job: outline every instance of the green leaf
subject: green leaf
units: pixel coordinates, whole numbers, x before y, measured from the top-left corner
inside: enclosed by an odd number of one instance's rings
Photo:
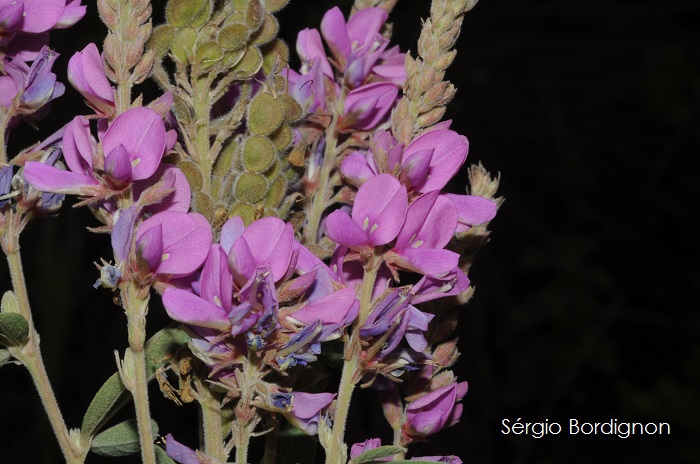
[[[440,462],[438,461],[417,460],[400,460],[398,461],[391,461],[392,464],[440,464]]]
[[[163,448],[156,446],[155,449],[156,458],[157,464],[176,464],[176,462],[169,457],[166,453],[166,452]]]
[[[19,313],[18,304],[15,294],[11,291],[6,291],[3,296],[0,305],[1,311],[4,313]]]
[[[29,326],[27,321],[22,315],[15,313],[0,313],[0,343],[1,343],[7,346],[13,346],[22,345],[27,340],[29,333]]]
[[[95,436],[92,442],[91,449],[94,453],[104,456],[124,456],[140,452],[140,443],[136,420],[132,419],[116,425],[106,430]],[[151,421],[151,427],[153,435],[157,435],[158,427],[155,421]]]
[[[16,364],[20,364],[19,361],[13,359],[13,357],[9,350],[5,349],[0,349],[0,367],[5,366],[3,365],[12,363]]]
[[[314,464],[317,448],[317,443],[315,438],[310,436],[291,426],[288,426],[280,431],[278,435],[277,450],[277,457],[276,462],[286,462],[298,464]]]
[[[99,390],[88,407],[83,420],[81,431],[82,437],[89,437],[97,433],[114,414],[131,400],[131,399],[117,372],[107,380]],[[145,344],[147,377],[149,381],[154,378],[156,369],[166,364],[168,359],[173,356],[175,352],[190,341],[190,337],[178,326],[174,324],[156,333]]]
[[[391,445],[386,445],[374,449],[368,450],[356,457],[351,460],[349,464],[358,464],[367,463],[378,460],[382,458],[392,456],[399,453],[407,451],[405,450],[407,449],[399,446]]]

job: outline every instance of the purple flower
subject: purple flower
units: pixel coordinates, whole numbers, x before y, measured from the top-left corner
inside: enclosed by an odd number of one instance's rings
[[[6,165],[1,167],[0,168],[0,208],[4,207],[8,203],[9,199],[8,195],[11,191],[13,174],[13,169],[12,165]]]
[[[489,199],[480,196],[472,195],[463,195],[447,194],[444,196],[451,200],[457,209],[458,217],[458,223],[456,232],[463,232],[471,228],[472,226],[486,223],[492,220],[495,216],[497,212],[497,207],[496,203]]]
[[[321,32],[332,53],[334,59],[344,74],[346,83],[350,88],[359,87],[371,77],[375,80],[381,80],[385,76],[400,86],[405,79],[404,62],[404,56],[394,48],[387,51],[388,40],[379,33],[389,15],[383,9],[374,7],[363,9],[358,12],[346,22],[342,13],[337,6],[325,13],[321,23]]]
[[[459,254],[443,249],[449,242],[454,235],[457,224],[457,211],[452,201],[439,195],[438,190],[423,195],[414,201],[408,208],[405,221],[396,239],[396,244],[385,256],[387,263],[396,267],[420,273],[426,275],[443,276],[458,266]]]
[[[395,104],[398,93],[398,89],[394,84],[386,82],[378,82],[359,87],[349,92],[345,98],[344,103],[344,110],[338,122],[338,130],[346,130],[352,128],[362,130],[369,130],[375,127],[383,121]]]
[[[466,137],[448,129],[440,128],[423,133],[403,149],[389,132],[380,132],[372,138],[376,153],[370,150],[365,156],[357,151],[345,158],[341,166],[341,172],[352,183],[359,186],[375,175],[383,173],[393,173],[411,191],[423,193],[442,189],[459,170],[466,160],[469,145]]]
[[[65,171],[36,162],[26,162],[25,176],[30,184],[39,191],[92,196],[96,196],[109,189],[120,190],[126,187],[129,183],[150,178],[159,168],[161,159],[167,147],[167,135],[161,117],[151,109],[140,107],[128,110],[117,117],[101,139],[102,151],[105,156],[102,161],[104,173],[100,178],[94,171],[93,161],[97,156],[96,142],[90,133],[89,120],[79,115],[65,128],[63,140],[64,157],[70,171]]]
[[[352,445],[350,452],[350,457],[351,459],[355,458],[359,456],[363,453],[370,450],[375,449],[381,446],[381,438],[372,438],[365,441],[361,443],[356,443]],[[389,456],[389,457],[382,458],[379,460],[386,461],[391,461],[393,457]]]
[[[309,435],[315,435],[318,431],[318,425],[320,420],[324,420],[322,416],[323,411],[330,405],[336,395],[331,393],[315,393],[294,392],[287,394],[278,394],[272,396],[272,404],[287,410],[281,414],[296,428]]]
[[[456,403],[465,396],[468,387],[466,382],[454,383],[447,386],[437,389],[410,403],[406,409],[406,422],[403,429],[404,434],[411,438],[422,438],[436,433],[444,428],[455,424],[460,418],[463,405]]]
[[[94,43],[90,43],[81,51],[72,56],[68,65],[68,78],[73,87],[80,92],[82,96],[86,98],[88,105],[94,109],[98,114],[108,116],[114,113],[115,108],[114,91],[106,77],[99,51]]]
[[[37,162],[30,161],[25,164],[24,176],[32,187],[40,191],[47,192],[82,195],[96,195],[102,188],[93,171],[93,153],[96,149],[96,142],[90,133],[89,121],[81,116],[76,116],[65,128],[63,138],[63,154],[68,170],[64,170]]]
[[[0,0],[0,25],[9,30],[36,33],[44,32],[53,28],[62,20],[66,6],[66,0]],[[72,1],[67,17],[75,17],[80,8],[79,2]],[[69,21],[66,17],[65,21]]]
[[[18,106],[14,108],[15,114],[30,114],[36,112],[49,102],[63,94],[65,90],[64,85],[56,80],[56,76],[51,70],[53,63],[59,55],[44,45],[30,67],[17,57],[5,65],[6,76],[0,76],[0,105],[7,107],[14,106],[16,96],[21,93]]]
[[[165,435],[165,449],[167,456],[174,460],[180,464],[214,464],[216,461],[208,457],[198,450],[194,450],[176,441],[171,434]]]
[[[179,276],[191,274],[199,268],[207,256],[212,238],[212,233],[208,220],[198,213],[185,213],[168,211],[156,214],[145,221],[138,227],[136,238],[136,252],[139,263],[139,268],[157,275],[165,274]]]
[[[353,249],[360,249],[387,244],[396,238],[403,224],[406,215],[408,198],[406,188],[390,175],[382,174],[370,179],[360,187],[355,198],[352,213],[352,217],[342,210],[336,210],[329,215],[326,220],[326,235],[332,240]]]
[[[228,319],[228,315],[232,309],[232,295],[233,291],[232,276],[229,270],[227,256],[220,245],[212,244],[203,265],[199,283],[200,295],[182,289],[168,288],[163,295],[163,303],[168,314],[174,320],[199,327],[227,330],[231,325]]]

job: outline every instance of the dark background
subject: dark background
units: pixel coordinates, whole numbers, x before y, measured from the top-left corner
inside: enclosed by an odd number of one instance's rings
[[[467,463],[700,462],[700,395],[700,319],[697,301],[700,272],[697,267],[698,154],[700,146],[700,4],[695,1],[557,1],[483,0],[466,17],[456,60],[448,75],[460,91],[448,110],[454,129],[470,138],[469,164],[480,161],[492,172],[501,172],[501,195],[508,198],[492,224],[493,235],[470,274],[477,293],[461,314],[459,378],[470,382],[461,422],[416,450],[416,455],[457,454]],[[91,289],[97,274],[91,263],[109,255],[108,237],[88,234],[84,226],[97,224],[86,211],[64,207],[60,218],[33,222],[23,236],[26,274],[46,363],[69,426],[78,426],[94,392],[115,369],[113,350],[126,348],[125,319],[107,291]],[[60,453],[27,373],[15,365],[0,370],[1,463],[58,463]],[[558,435],[539,439],[501,435],[501,419],[568,423],[569,417],[591,422],[608,420],[671,423],[671,436],[597,437]],[[104,34],[91,1],[88,16],[72,30],[52,32],[52,44],[62,55],[55,66],[62,82],[69,56]],[[80,112],[89,112],[70,87],[37,133],[25,126],[12,132],[10,153],[45,136]],[[392,16],[396,39],[403,49],[415,50],[421,17],[427,17],[429,1],[401,0]],[[336,2],[294,0],[281,15],[282,33],[293,46],[295,30],[317,26],[325,9]],[[198,415],[191,404],[176,410],[152,389],[153,410],[163,433],[179,431],[190,445],[195,436],[185,434]],[[358,441],[388,431],[379,416],[354,414],[351,439]],[[149,316],[149,329],[155,331],[167,322],[157,305]],[[371,397],[360,395],[357,402],[367,409],[378,407]],[[10,288],[5,267],[0,272],[0,288]],[[87,462],[104,462],[92,455]],[[339,2],[347,12],[350,2]]]

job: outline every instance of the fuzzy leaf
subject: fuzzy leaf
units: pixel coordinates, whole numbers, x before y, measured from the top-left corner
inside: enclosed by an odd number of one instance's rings
[[[405,452],[407,450],[402,447],[393,445],[388,445],[384,446],[381,446],[377,448],[371,449],[364,452],[358,456],[349,461],[349,464],[360,464],[367,463],[379,460],[381,458],[392,456],[401,452]]]
[[[131,398],[121,380],[118,373],[115,373],[104,383],[91,402],[85,414],[81,429],[82,436],[89,437],[97,433],[112,416],[116,412],[129,402]],[[178,349],[190,342],[190,337],[178,326],[174,324],[156,333],[145,344],[147,377],[149,381],[154,378],[156,369],[163,364],[167,358],[173,356]]]
[[[23,344],[28,339],[29,329],[28,323],[22,315],[15,313],[0,313],[0,343],[1,343],[7,346],[15,346]]]
[[[18,303],[15,294],[11,291],[7,291],[3,296],[0,305],[2,313],[18,313]]]
[[[155,447],[155,451],[156,459],[157,464],[176,464],[176,462],[168,456],[165,450],[159,447]]]
[[[0,367],[2,367],[7,364],[21,364],[20,362],[14,359],[8,349],[0,349]]]
[[[140,443],[136,420],[132,419],[116,425],[102,432],[95,437],[92,442],[91,449],[94,453],[104,456],[124,456],[136,453],[140,451]],[[157,435],[158,427],[155,421],[151,421],[151,428],[153,435]]]

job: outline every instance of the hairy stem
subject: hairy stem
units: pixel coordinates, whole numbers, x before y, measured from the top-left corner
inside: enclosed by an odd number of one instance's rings
[[[9,160],[8,159],[6,145],[5,140],[8,126],[11,116],[10,108],[3,107],[0,111],[0,165],[7,164]]]
[[[237,428],[239,435],[237,439],[236,452],[235,464],[248,464],[247,458],[250,440],[254,426],[255,425],[251,422],[243,426]]]
[[[312,194],[311,206],[307,207],[305,235],[305,244],[317,244],[319,240],[319,229],[321,220],[324,212],[329,205],[328,202],[332,195],[334,186],[330,182],[331,175],[336,166],[337,148],[336,119],[335,116],[326,131],[325,139],[326,143],[318,183]]]
[[[46,412],[62,453],[67,463],[74,464],[83,463],[88,450],[81,449],[79,445],[72,441],[46,371],[41,354],[39,336],[34,326],[28,296],[19,247],[19,234],[13,233],[13,230],[6,230],[12,236],[2,243],[7,245],[2,248],[7,258],[14,292],[17,299],[19,313],[27,320],[29,327],[29,336],[24,346],[11,349],[12,354],[25,365],[31,376]]]
[[[344,437],[350,405],[358,371],[360,355],[360,341],[359,336],[360,328],[371,312],[372,296],[380,260],[374,256],[365,267],[365,272],[362,285],[360,289],[360,317],[359,322],[355,327],[346,347],[343,368],[339,387],[331,439],[326,454],[326,464],[344,464],[347,459],[347,447],[344,442]]]
[[[203,433],[204,441],[204,450],[207,455],[219,461],[224,462],[228,459],[228,455],[225,451],[224,447],[223,426],[223,420],[219,401],[207,386],[200,382],[198,390],[199,398],[202,414]]]
[[[140,439],[142,460],[144,464],[156,464],[154,444],[154,439],[151,428],[151,420],[149,403],[145,353],[144,349],[146,334],[146,315],[148,310],[149,296],[148,289],[143,289],[133,283],[128,283],[122,291],[122,300],[127,314],[129,347],[130,356],[125,357],[133,361],[129,368],[131,376],[130,382],[124,382],[132,394],[135,406],[138,430]]]
[[[210,151],[210,119],[212,103],[210,93],[210,78],[205,76],[195,77],[193,84],[194,90],[195,134],[189,134],[193,138],[196,150],[196,160],[199,166],[203,181],[202,191],[207,194],[211,193],[211,177],[213,166],[213,161]]]

